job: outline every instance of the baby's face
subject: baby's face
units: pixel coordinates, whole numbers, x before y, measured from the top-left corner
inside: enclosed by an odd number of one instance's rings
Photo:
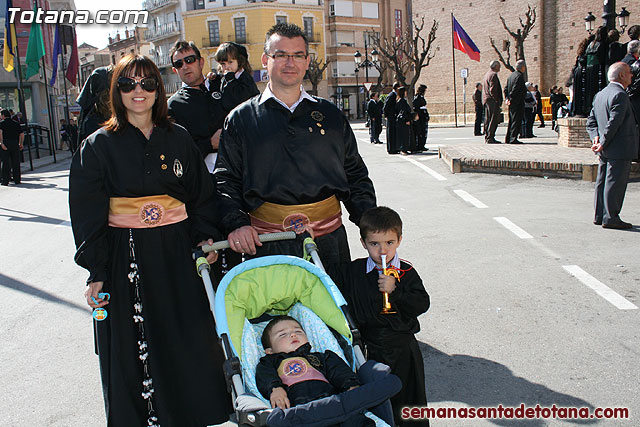
[[[276,324],[274,328],[270,332],[270,337],[271,347],[264,350],[267,354],[278,353],[288,353],[294,351],[302,345],[308,343],[307,337],[303,329],[297,322],[290,320],[285,320]]]

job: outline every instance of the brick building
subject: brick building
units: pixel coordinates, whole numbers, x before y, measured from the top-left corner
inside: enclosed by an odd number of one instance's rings
[[[502,26],[498,15],[502,15],[512,30],[519,28],[518,16],[524,18],[528,3],[536,9],[537,17],[535,25],[524,44],[525,56],[528,66],[528,80],[539,85],[544,97],[549,95],[549,87],[558,84],[564,85],[575,62],[575,52],[580,41],[588,35],[585,29],[584,18],[590,10],[598,19],[596,24],[602,23],[603,0],[472,0],[452,2],[443,7],[441,3],[430,0],[413,0],[413,18],[423,16],[429,24],[434,18],[439,24],[435,46],[436,55],[429,66],[423,69],[419,82],[428,85],[427,96],[430,114],[453,114],[452,44],[451,37],[451,11],[481,51],[481,63],[470,60],[463,52],[455,51],[458,114],[463,110],[463,84],[460,72],[462,68],[469,68],[469,74],[466,97],[467,103],[467,112],[473,111],[471,97],[475,82],[480,81],[487,70],[490,61],[498,58],[488,39],[492,36],[501,50],[504,40],[512,40]],[[640,22],[640,11],[637,0],[617,0],[616,13],[624,6],[631,12],[630,25]],[[503,67],[500,73],[501,82],[505,84],[510,72]],[[619,41],[626,42],[630,39],[625,33]],[[512,47],[512,65],[515,61],[515,54]]]

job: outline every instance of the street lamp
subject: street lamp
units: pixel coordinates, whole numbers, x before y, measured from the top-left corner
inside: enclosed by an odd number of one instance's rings
[[[379,55],[378,51],[374,48],[371,52],[372,61],[369,60],[368,44],[367,40],[368,38],[365,31],[364,44],[365,52],[363,61],[361,53],[357,50],[354,54],[354,59],[356,67],[355,71],[356,81],[356,101],[358,105],[357,111],[360,112],[359,103],[359,92],[358,75],[359,69],[364,68],[365,70],[365,82],[368,83],[369,79],[368,71],[371,66],[375,67],[375,63],[379,60]],[[367,88],[366,96],[369,97],[369,92]]]
[[[593,34],[592,33],[595,29],[595,25],[596,17],[592,14],[591,10],[585,18],[584,18],[586,30],[587,30],[589,34]]]
[[[630,12],[627,11],[625,7],[622,7],[622,8],[621,12],[617,15],[618,19],[619,26],[621,27],[622,33],[624,33],[625,29],[628,25],[629,24],[629,20]]]

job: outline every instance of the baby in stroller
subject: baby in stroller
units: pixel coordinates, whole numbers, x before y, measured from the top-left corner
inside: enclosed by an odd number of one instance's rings
[[[271,320],[264,330],[262,337],[262,343],[267,354],[261,358],[256,370],[256,382],[259,390],[265,396],[269,396],[272,407],[285,409],[356,388],[360,383],[357,376],[338,355],[329,350],[322,353],[312,351],[305,332],[297,320],[283,314]],[[343,422],[340,426],[375,426],[375,422],[359,412]]]

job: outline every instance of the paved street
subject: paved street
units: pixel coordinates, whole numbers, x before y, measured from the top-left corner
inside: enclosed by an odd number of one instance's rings
[[[355,125],[360,150],[376,187],[379,203],[399,211],[405,223],[400,255],[413,263],[423,279],[432,301],[431,310],[420,318],[422,327],[418,336],[425,359],[428,399],[433,407],[519,406],[521,402],[528,406],[629,407],[631,420],[466,420],[433,420],[431,426],[475,426],[638,425],[640,344],[640,284],[640,226],[628,231],[605,230],[592,224],[593,183],[583,181],[470,173],[452,175],[437,155],[436,145],[480,144],[482,138],[473,138],[473,128],[433,128],[429,130],[428,152],[405,157],[387,155],[383,145],[370,145],[365,127]],[[91,317],[82,295],[86,272],[73,263],[74,244],[68,223],[68,160],[24,175],[22,187],[0,188],[0,425],[14,427],[49,426],[105,426],[97,359],[93,352]],[[621,216],[625,220],[640,225],[640,182],[631,182]],[[364,256],[355,226],[347,224],[353,257]],[[548,128],[539,130],[540,141],[554,140]]]

